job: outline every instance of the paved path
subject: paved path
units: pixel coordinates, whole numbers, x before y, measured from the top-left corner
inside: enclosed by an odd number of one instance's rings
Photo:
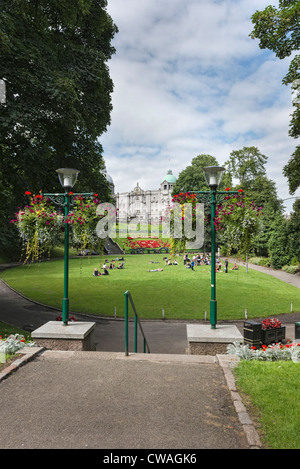
[[[147,449],[184,449],[190,454],[192,449],[246,449],[260,446],[260,441],[249,417],[242,407],[242,402],[231,395],[238,394],[230,390],[223,368],[215,357],[172,355],[126,355],[113,352],[68,352],[46,351],[0,382],[1,427],[0,449]]]

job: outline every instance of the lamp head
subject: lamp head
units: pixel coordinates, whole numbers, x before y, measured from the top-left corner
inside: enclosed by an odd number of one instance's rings
[[[225,171],[225,168],[217,166],[209,166],[203,168],[204,175],[206,182],[211,189],[216,189],[221,182],[223,175]]]
[[[69,168],[62,168],[55,170],[58,174],[59,180],[63,188],[67,189],[71,189],[75,184],[77,180],[78,175],[80,171],[75,169]]]

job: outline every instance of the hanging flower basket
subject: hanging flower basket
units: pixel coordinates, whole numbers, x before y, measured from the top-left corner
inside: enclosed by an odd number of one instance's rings
[[[25,262],[35,261],[39,260],[45,256],[50,254],[51,249],[58,243],[63,230],[64,222],[62,214],[56,212],[49,199],[46,198],[39,194],[33,196],[30,192],[26,191],[26,195],[28,195],[30,199],[29,203],[24,209],[20,209],[16,214],[16,219],[10,221],[12,223],[16,223],[17,228],[24,244],[24,252]]]

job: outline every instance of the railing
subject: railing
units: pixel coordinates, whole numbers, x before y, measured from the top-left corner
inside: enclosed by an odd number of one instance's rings
[[[137,353],[138,333],[138,325],[139,327],[143,337],[143,352],[146,353],[146,349],[147,349],[147,353],[150,353],[150,349],[149,347],[138,316],[135,306],[133,302],[132,297],[129,291],[124,292],[125,300],[125,355],[127,356],[129,355],[128,348],[129,350],[128,341],[128,330],[129,314],[129,310],[128,306],[129,306],[128,300],[129,298],[135,317],[134,340],[134,353]]]

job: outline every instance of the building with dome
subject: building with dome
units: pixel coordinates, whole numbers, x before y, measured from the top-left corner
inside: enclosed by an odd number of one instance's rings
[[[127,222],[136,218],[138,218],[140,223],[159,223],[165,210],[171,204],[173,187],[176,181],[176,177],[173,175],[172,170],[168,170],[166,175],[163,177],[157,190],[143,190],[138,183],[134,189],[130,192],[114,193],[115,203],[118,210],[118,218],[120,222]],[[115,188],[112,178],[108,175],[106,175],[111,187]]]

